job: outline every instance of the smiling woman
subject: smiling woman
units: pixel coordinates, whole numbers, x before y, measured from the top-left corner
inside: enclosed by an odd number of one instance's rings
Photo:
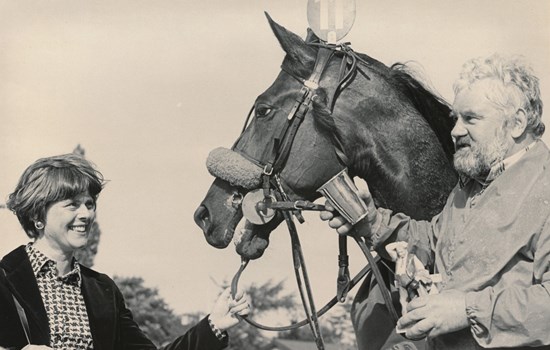
[[[155,349],[154,345],[137,326],[130,311],[126,308],[122,294],[111,279],[79,264],[75,258],[75,251],[86,246],[96,214],[96,200],[103,188],[104,182],[102,174],[87,160],[75,154],[68,154],[40,159],[27,168],[21,177],[15,190],[9,197],[7,207],[16,214],[24,230],[33,241],[16,249],[4,257],[0,262],[0,347],[33,349],[90,349],[94,348],[111,349]],[[243,315],[248,313],[248,304],[241,292],[234,301],[227,291],[220,296],[212,313],[187,333],[168,345],[166,349],[220,349],[227,345],[227,335],[224,330],[238,323],[235,313]]]
[[[36,239],[35,246],[46,252],[63,255],[67,258],[71,258],[75,249],[82,248],[86,244],[90,227],[95,218],[96,200],[103,187],[104,182],[101,173],[97,172],[85,159],[73,154],[40,159],[26,169],[20,179],[15,191],[11,194],[6,206],[17,215],[18,219],[28,236]],[[62,273],[67,272],[62,269]]]

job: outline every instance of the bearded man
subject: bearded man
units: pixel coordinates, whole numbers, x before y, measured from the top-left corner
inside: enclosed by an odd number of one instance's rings
[[[406,314],[399,319],[398,327],[406,330],[405,335],[411,339],[427,338],[427,347],[433,349],[478,349],[483,348],[550,349],[550,151],[540,138],[545,129],[541,120],[542,108],[538,80],[522,59],[494,55],[486,59],[477,59],[467,62],[455,86],[455,96],[451,116],[457,120],[452,135],[456,149],[454,165],[460,176],[460,181],[451,193],[442,212],[429,221],[415,221],[403,214],[375,207],[367,188],[360,194],[370,208],[365,222],[371,227],[364,233],[366,239],[382,252],[385,245],[393,241],[407,241],[409,246],[430,270],[442,276],[439,294],[417,297],[408,303]],[[350,232],[351,227],[327,202],[327,210],[320,214],[340,235]]]

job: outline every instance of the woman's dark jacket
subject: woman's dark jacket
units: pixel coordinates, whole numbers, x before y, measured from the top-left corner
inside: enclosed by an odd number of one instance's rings
[[[0,347],[19,349],[27,345],[23,329],[18,316],[12,294],[16,297],[24,309],[29,323],[31,343],[37,345],[49,345],[49,328],[47,315],[30,262],[23,245],[8,254],[0,262],[0,266],[6,271],[6,277],[0,270]],[[86,306],[95,350],[142,349],[157,349],[154,345],[143,333],[133,319],[130,310],[126,308],[123,296],[113,281],[108,276],[85,267],[81,265],[82,291]],[[163,348],[177,350],[213,350],[225,348],[226,343],[219,340],[212,331],[206,317],[185,334]]]

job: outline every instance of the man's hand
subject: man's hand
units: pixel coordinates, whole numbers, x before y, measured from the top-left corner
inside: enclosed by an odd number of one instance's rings
[[[223,331],[239,323],[239,319],[236,317],[236,313],[241,316],[247,315],[250,311],[250,307],[247,298],[243,292],[239,291],[234,300],[231,296],[230,288],[227,288],[218,298],[210,314],[210,320],[219,330]]]
[[[325,206],[326,210],[320,212],[320,218],[324,221],[328,221],[329,227],[336,229],[337,233],[344,235],[350,233],[352,230],[352,225],[345,220],[336,210],[329,201],[325,201]],[[373,225],[376,221],[377,217],[377,212],[367,184],[364,180],[355,176],[354,181],[359,191],[359,195],[366,205],[367,205],[368,211],[367,217],[361,222],[366,221],[369,225]]]
[[[433,337],[467,328],[469,324],[466,313],[465,306],[465,293],[457,290],[448,290],[434,295],[428,295],[416,298],[409,302],[407,308],[408,312],[398,320],[397,327],[401,329],[406,329],[406,337],[410,339],[420,339],[426,337]]]

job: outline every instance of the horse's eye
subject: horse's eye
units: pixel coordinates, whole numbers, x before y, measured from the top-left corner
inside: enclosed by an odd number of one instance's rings
[[[273,109],[269,106],[265,105],[260,105],[256,107],[256,113],[255,111],[256,117],[264,117],[268,115],[272,110]]]

